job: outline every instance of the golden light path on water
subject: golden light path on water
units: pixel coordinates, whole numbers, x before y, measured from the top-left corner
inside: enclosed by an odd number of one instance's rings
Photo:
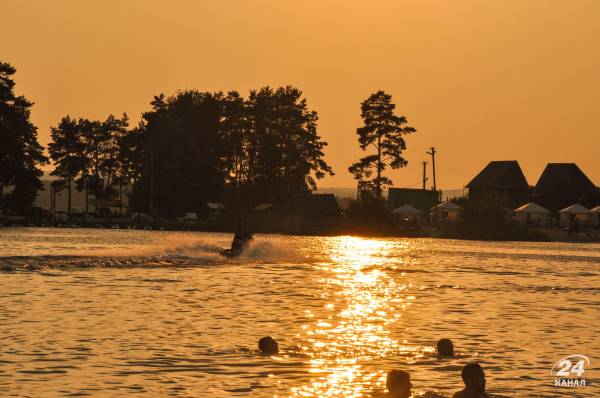
[[[386,371],[394,368],[410,372],[414,395],[449,397],[462,388],[461,367],[474,360],[484,367],[490,396],[555,398],[575,392],[580,397],[600,397],[593,357],[600,349],[598,330],[600,286],[600,244],[488,242],[401,238],[310,237],[261,235],[246,257],[224,260],[218,253],[232,238],[227,234],[129,230],[103,230],[48,228],[0,228],[0,334],[3,338],[0,356],[0,396],[23,397],[95,396],[136,397],[373,397],[373,390],[383,390]],[[571,354],[587,355],[593,363],[584,373],[591,383],[584,388],[557,390],[550,372],[555,362]],[[278,340],[281,353],[274,356],[259,355],[255,342],[269,334]],[[437,358],[434,343],[441,338],[452,338],[457,349],[455,358]]]
[[[385,369],[369,370],[363,364],[401,352],[405,354],[416,348],[403,345],[390,336],[390,325],[401,318],[403,310],[409,306],[414,298],[404,293],[409,285],[396,282],[393,273],[397,273],[396,268],[389,265],[390,252],[407,250],[397,242],[353,237],[342,237],[331,241],[331,262],[318,264],[329,277],[323,280],[322,296],[327,301],[326,308],[332,313],[325,319],[316,319],[311,323],[302,326],[308,345],[301,346],[302,352],[310,358],[310,371],[314,376],[309,383],[292,389],[291,397],[364,397],[375,387],[382,388],[385,378]],[[388,258],[388,266],[383,268],[382,260]]]

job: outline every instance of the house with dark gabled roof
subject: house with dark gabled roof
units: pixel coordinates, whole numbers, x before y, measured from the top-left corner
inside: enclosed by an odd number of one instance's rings
[[[333,194],[298,194],[289,198],[289,207],[287,217],[285,217],[284,228],[285,232],[299,233],[326,233],[335,231],[340,226],[341,214],[338,204]]]
[[[535,187],[535,199],[551,210],[556,211],[564,207],[577,203],[581,203],[587,206],[592,206],[596,204],[600,201],[600,190],[595,185],[575,163],[549,163],[546,166]]]
[[[553,193],[565,190],[572,191],[583,191],[596,190],[597,188],[594,184],[581,170],[575,163],[548,163],[546,166],[535,187],[536,193]]]
[[[530,188],[519,164],[515,159],[508,161],[492,161],[465,186],[469,189],[469,199],[476,199],[484,197],[487,195],[498,195],[506,198],[507,204],[513,206],[524,203],[528,197],[530,192]]]

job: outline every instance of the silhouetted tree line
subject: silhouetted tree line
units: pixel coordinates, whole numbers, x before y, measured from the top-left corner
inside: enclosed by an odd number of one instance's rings
[[[187,90],[170,97],[156,96],[151,103],[152,109],[142,115],[142,121],[135,127],[130,129],[127,114],[117,117],[110,115],[103,121],[65,116],[51,131],[52,142],[47,147],[55,168],[50,174],[58,178],[52,185],[54,191],[67,190],[70,211],[72,190],[84,191],[87,209],[90,195],[99,200],[122,198],[124,186],[133,185],[130,203],[132,210],[172,216],[195,210],[207,201],[224,201],[242,207],[263,201],[280,202],[295,194],[316,190],[316,180],[333,174],[331,167],[323,160],[323,149],[327,144],[317,134],[317,113],[309,109],[299,89],[288,86],[275,89],[267,87],[251,91],[246,99],[236,91],[211,93]],[[32,103],[14,93],[13,67],[6,63],[0,63],[0,198],[2,207],[22,212],[32,204],[41,186],[41,166],[49,161],[37,139],[37,128],[29,121]]]
[[[52,174],[60,178],[61,185],[70,191],[72,187],[92,193],[96,198],[114,198],[117,191],[122,196],[122,186],[133,184],[129,207],[135,211],[149,212],[168,217],[180,215],[187,211],[197,211],[206,201],[224,201],[241,207],[262,201],[281,201],[293,194],[309,192],[316,189],[316,180],[334,172],[323,159],[323,148],[326,144],[317,134],[317,113],[308,109],[306,101],[299,90],[290,86],[273,89],[268,87],[252,91],[246,100],[238,92],[214,93],[191,90],[181,92],[168,98],[161,94],[151,102],[152,109],[142,115],[142,120],[134,129],[128,129],[127,115],[118,118],[111,115],[103,122],[64,117],[57,127],[52,128],[52,142],[48,148],[56,167]]]
[[[251,91],[246,99],[237,92],[203,92],[188,90],[169,97],[162,94],[153,98],[150,111],[144,113],[139,124],[131,129],[126,113],[119,117],[110,115],[103,121],[65,116],[51,131],[52,142],[47,147],[55,168],[51,174],[58,178],[52,184],[54,191],[67,190],[70,211],[72,190],[84,191],[86,211],[92,194],[95,199],[123,199],[125,185],[133,187],[129,202],[131,210],[169,217],[197,210],[207,201],[222,201],[240,209],[262,202],[281,203],[294,194],[307,193],[316,189],[316,181],[334,172],[324,159],[323,148],[327,145],[317,133],[318,113],[308,108],[306,100],[297,88],[288,86],[275,89],[267,87]],[[32,103],[13,93],[15,68],[5,63],[0,63],[0,198],[2,207],[21,212],[32,204],[41,186],[41,166],[49,161],[37,140],[37,131],[29,119]],[[398,168],[407,165],[402,153],[405,148],[404,135],[415,132],[403,116],[397,116],[390,95],[379,90],[361,104],[364,125],[357,130],[360,148],[375,150],[348,169],[356,179],[362,196],[372,198],[371,202],[383,207],[382,190],[392,182],[382,174],[387,167]]]
[[[66,189],[68,193],[67,208],[71,210],[71,200],[73,184],[78,191],[85,191],[85,206],[88,211],[90,192],[97,199],[111,199],[118,193],[121,199],[123,194],[123,186],[129,184],[133,179],[134,161],[135,157],[130,154],[131,138],[127,114],[123,114],[121,118],[110,115],[103,121],[84,119],[74,119],[68,116],[63,117],[57,126],[51,128],[51,135],[52,141],[48,146],[50,156],[56,168],[50,174],[59,178],[53,183],[56,190]]]
[[[17,70],[9,64],[0,61],[0,207],[15,212],[21,213],[27,209],[35,199],[38,191],[42,185],[40,179],[43,173],[39,167],[49,161],[43,153],[44,149],[39,143],[37,137],[37,128],[30,122],[30,108],[34,105],[23,96],[19,96],[14,93],[15,83],[11,77]]]

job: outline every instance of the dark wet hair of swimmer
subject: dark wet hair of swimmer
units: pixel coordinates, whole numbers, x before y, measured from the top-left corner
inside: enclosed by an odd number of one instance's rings
[[[400,370],[395,369],[388,372],[386,380],[386,387],[389,393],[389,396],[396,398],[406,398],[410,397],[412,385],[410,381],[410,376],[407,372]]]
[[[437,342],[437,348],[438,356],[443,357],[453,357],[454,355],[454,348],[453,343],[450,339],[445,338],[441,339]]]
[[[261,338],[258,342],[258,347],[261,353],[268,355],[278,354],[279,350],[278,343],[270,336],[269,336]]]
[[[473,362],[468,364],[463,367],[461,374],[465,387],[462,391],[457,392],[453,397],[456,398],[484,398],[489,396],[485,392],[486,383],[484,369],[477,363]]]

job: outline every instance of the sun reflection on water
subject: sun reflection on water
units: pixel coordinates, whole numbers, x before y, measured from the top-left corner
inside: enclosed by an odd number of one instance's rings
[[[398,242],[352,237],[341,237],[332,241],[331,261],[320,265],[329,276],[323,280],[323,296],[328,302],[324,308],[331,314],[325,319],[317,319],[302,327],[308,343],[300,348],[310,359],[308,363],[310,370],[315,376],[309,383],[292,389],[291,397],[366,397],[373,387],[381,387],[385,378],[385,369],[367,370],[365,365],[376,359],[385,358],[395,353],[405,353],[415,348],[404,345],[390,336],[389,325],[401,318],[401,313],[411,302],[403,293],[408,286],[397,282],[392,274],[393,268],[386,268],[381,263],[382,259],[391,257],[392,252],[400,249]]]

